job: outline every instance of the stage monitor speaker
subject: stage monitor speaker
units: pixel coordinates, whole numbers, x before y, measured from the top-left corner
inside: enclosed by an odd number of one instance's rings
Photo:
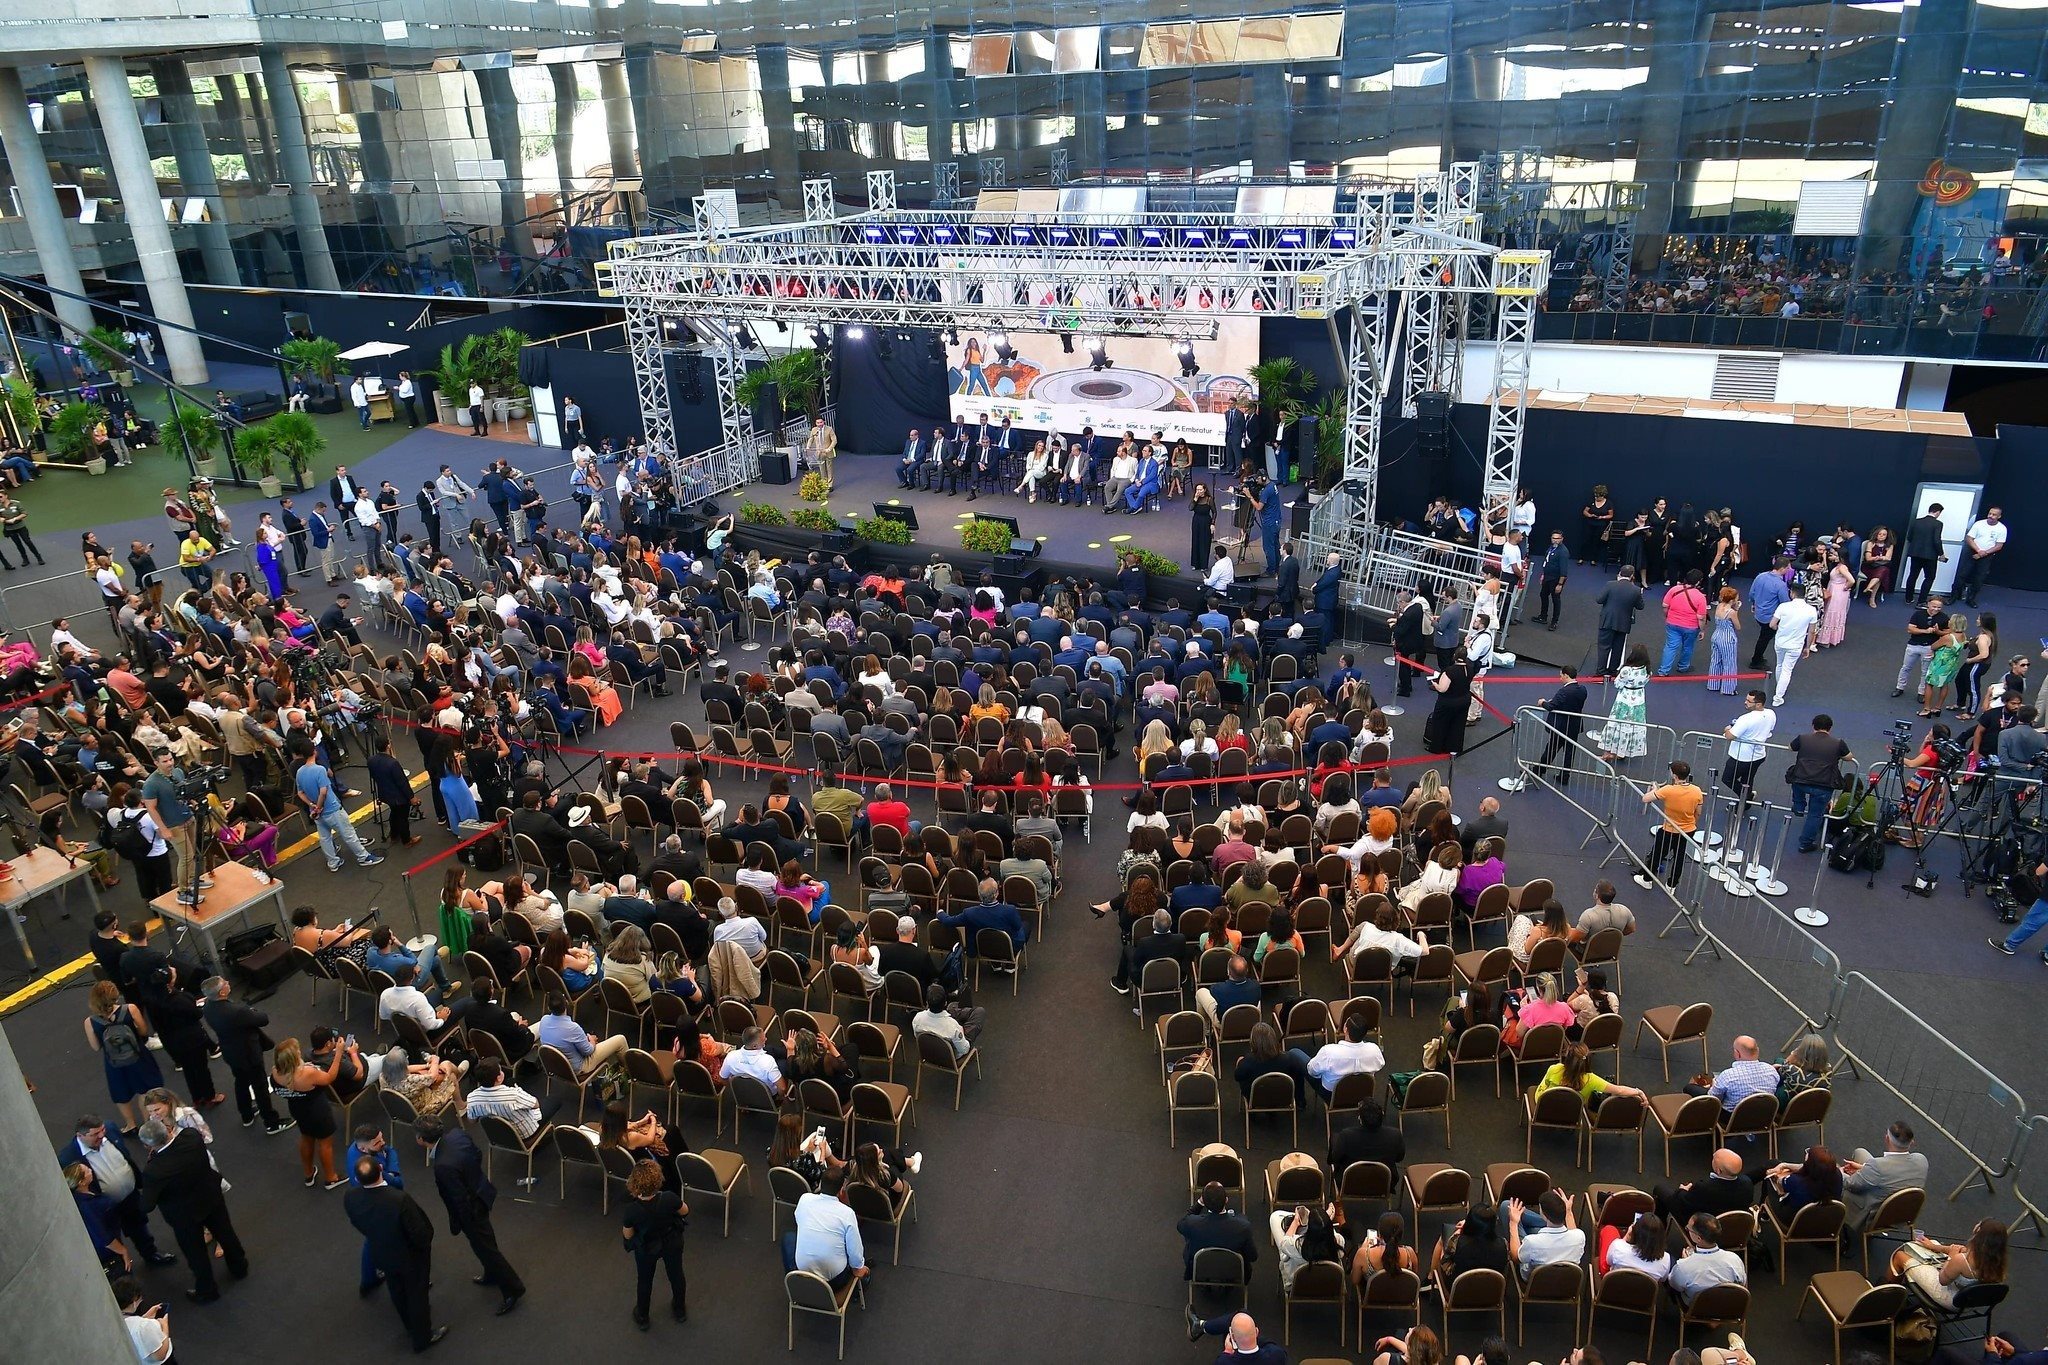
[[[1289,523],[1290,534],[1297,536],[1306,535],[1310,529],[1311,505],[1305,490],[1290,506],[1291,512]]]
[[[1029,561],[1020,556],[1005,554],[995,556],[992,577],[1004,591],[1009,602],[1021,601],[1028,594],[1034,594],[1042,589],[1045,578],[1044,569],[1030,567]]]
[[[848,554],[854,552],[862,542],[854,532],[843,530],[825,533],[822,543],[823,552],[829,554]]]
[[[914,532],[919,529],[918,519],[914,509],[909,506],[885,503],[872,503],[875,516],[882,519],[902,523]]]
[[[788,453],[778,450],[767,450],[759,455],[759,483],[775,485],[785,485],[792,481],[791,468]]]
[[[1312,414],[1304,414],[1295,422],[1295,450],[1298,466],[1305,471],[1313,471],[1317,456],[1317,444],[1320,419]]]

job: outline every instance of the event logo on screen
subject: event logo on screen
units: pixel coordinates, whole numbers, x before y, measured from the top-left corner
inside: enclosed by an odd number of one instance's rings
[[[959,344],[947,348],[950,417],[957,421],[999,420],[1007,415],[1018,428],[1076,434],[1088,426],[1105,433],[1131,430],[1142,436],[1161,431],[1167,439],[1219,446],[1224,438],[1225,413],[1239,400],[1257,404],[1257,389],[1248,372],[1258,357],[1257,321],[1225,319],[1215,340],[1192,342],[1198,373],[1184,377],[1182,359],[1168,338],[1108,337],[1104,343],[1107,368],[1094,368],[1083,337],[1074,337],[1075,353],[1064,352],[1059,332],[1007,332],[1005,354],[998,356],[988,334],[961,330]]]

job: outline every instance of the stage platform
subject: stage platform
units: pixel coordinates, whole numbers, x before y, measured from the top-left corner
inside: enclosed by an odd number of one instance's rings
[[[961,549],[956,527],[975,513],[1013,518],[1023,539],[1041,540],[1041,558],[1067,564],[1100,566],[1105,577],[1114,572],[1116,549],[1149,549],[1180,564],[1184,573],[1200,578],[1209,566],[1190,564],[1191,533],[1187,493],[1163,503],[1157,512],[1105,514],[1100,506],[1064,507],[1042,498],[1034,505],[1018,494],[982,492],[971,504],[966,493],[899,489],[896,478],[896,455],[840,455],[835,462],[835,491],[825,506],[846,525],[872,515],[874,503],[895,503],[915,509],[919,524],[913,546],[944,554]],[[783,485],[753,484],[741,489],[732,503],[721,500],[722,509],[735,512],[739,501],[767,502],[791,511],[806,505],[798,495],[798,480]],[[1193,473],[1217,494],[1219,506],[1215,534],[1218,540],[1234,538],[1231,486],[1219,472],[1197,469]],[[1240,580],[1268,574],[1255,530],[1248,546],[1239,549],[1237,571]],[[1304,485],[1291,485],[1283,491],[1288,502],[1307,497]]]

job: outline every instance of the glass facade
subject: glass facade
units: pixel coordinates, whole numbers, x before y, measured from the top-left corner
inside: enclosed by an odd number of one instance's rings
[[[1161,201],[1190,202],[1204,181],[1405,176],[1453,161],[1503,157],[1487,227],[1499,240],[1552,247],[1558,264],[1546,335],[1701,340],[1756,336],[1768,345],[2034,359],[2048,328],[2048,0],[1901,0],[1792,4],[1749,0],[1374,2],[1273,11],[1254,3],[882,5],[854,0],[577,4],[492,0],[331,0],[315,6],[252,0],[253,46],[130,56],[127,65],[180,268],[190,282],[504,295],[584,289],[610,235],[688,225],[694,197],[730,189],[747,221],[801,214],[803,178],[832,176],[842,205],[858,205],[868,168],[895,169],[902,204],[924,204],[956,173],[963,195],[1003,185],[1151,181]],[[40,143],[86,274],[132,275],[135,252],[84,67],[19,59]],[[39,274],[18,198],[0,206],[0,269]],[[32,19],[0,27],[0,43],[33,52]]]

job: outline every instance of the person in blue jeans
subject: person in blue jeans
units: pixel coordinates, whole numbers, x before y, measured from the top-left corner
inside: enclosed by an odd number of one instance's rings
[[[2002,939],[1996,937],[1986,940],[1990,945],[2009,956],[2013,955],[2031,938],[2048,925],[2048,862],[2034,867],[2032,882],[2036,898],[2026,914],[2009,935]],[[2041,954],[2043,964],[2048,964],[2048,950]]]
[[[309,744],[301,750],[304,760],[294,778],[295,790],[313,825],[329,870],[340,871],[341,861],[336,846],[337,840],[353,855],[361,867],[379,866],[384,860],[382,856],[373,854],[364,846],[335,791],[327,769],[313,760]]]
[[[1791,808],[1794,816],[1803,818],[1798,844],[1799,852],[1812,852],[1817,848],[1825,816],[1835,792],[1841,789],[1840,764],[1856,761],[1847,744],[1832,735],[1832,718],[1825,713],[1813,717],[1812,732],[1794,739],[1790,746],[1795,758],[1787,777],[1792,796]]]

